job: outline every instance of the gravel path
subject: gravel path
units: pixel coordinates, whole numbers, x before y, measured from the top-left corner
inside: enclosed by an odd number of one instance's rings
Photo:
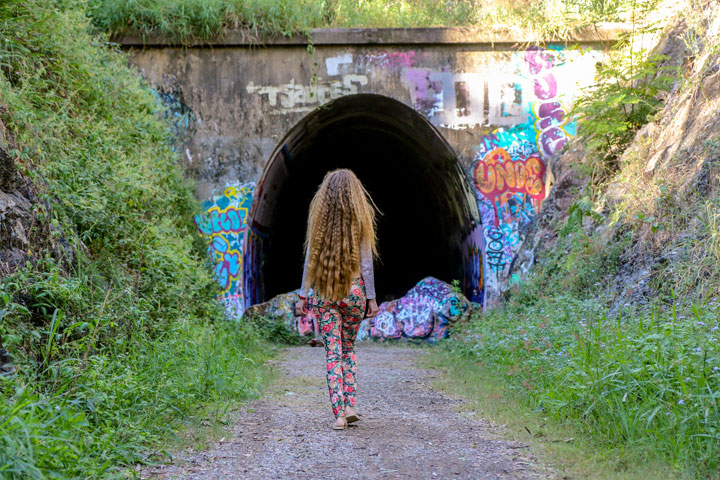
[[[146,469],[142,478],[181,479],[251,479],[256,480],[297,479],[505,479],[552,478],[548,470],[532,457],[526,444],[501,439],[501,430],[485,422],[475,420],[457,412],[462,402],[432,389],[430,383],[441,373],[418,366],[418,358],[429,353],[428,349],[360,343],[358,347],[358,409],[364,420],[344,431],[331,431],[332,417],[324,374],[324,348],[301,347],[288,349],[277,364],[279,376],[263,397],[244,407],[235,418],[235,424],[227,438],[204,452],[187,452],[176,458],[179,463]]]

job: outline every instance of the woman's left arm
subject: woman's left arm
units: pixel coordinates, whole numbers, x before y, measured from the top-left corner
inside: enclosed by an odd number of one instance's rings
[[[378,311],[374,280],[373,259],[369,244],[363,242],[361,246],[361,254],[360,259],[361,273],[365,285],[366,293],[366,297],[368,301],[367,317],[373,317],[377,315]]]

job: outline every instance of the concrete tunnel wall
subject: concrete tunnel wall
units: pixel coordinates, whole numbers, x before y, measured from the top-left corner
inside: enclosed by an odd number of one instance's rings
[[[378,246],[381,260],[376,267],[376,287],[380,301],[401,297],[423,277],[430,275],[448,282],[463,278],[471,269],[471,260],[463,257],[461,246],[480,218],[472,189],[449,145],[424,117],[402,103],[387,97],[373,94],[358,94],[334,100],[305,117],[291,130],[271,157],[261,182],[256,189],[247,242],[243,264],[246,265],[244,299],[249,305],[298,288],[298,277],[289,272],[301,272],[304,235],[309,204],[325,173],[336,168],[351,168],[367,188],[381,213],[378,218]],[[480,292],[476,292],[475,298],[481,301]]]
[[[175,144],[196,184],[197,195],[204,203],[205,214],[195,218],[199,229],[207,235],[222,299],[231,315],[240,315],[246,306],[299,286],[302,262],[301,246],[309,197],[327,169],[343,166],[357,171],[385,213],[380,224],[382,263],[378,265],[378,292],[381,298],[398,295],[428,274],[446,281],[461,279],[466,295],[487,306],[496,305],[513,269],[526,269],[528,264],[517,265],[525,237],[551,184],[547,163],[575,133],[576,126],[567,113],[581,89],[593,83],[595,67],[616,31],[601,31],[598,36],[568,44],[528,45],[507,37],[488,42],[482,33],[456,29],[359,29],[313,31],[314,53],[309,53],[305,38],[266,39],[263,47],[252,46],[244,36],[230,36],[223,42],[186,48],[165,44],[163,39],[121,39],[131,61],[152,85],[174,125]]]

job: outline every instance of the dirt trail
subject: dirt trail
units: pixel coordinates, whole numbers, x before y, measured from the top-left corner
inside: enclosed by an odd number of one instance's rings
[[[237,416],[235,425],[226,440],[203,452],[182,454],[177,464],[151,468],[143,472],[143,478],[182,479],[344,479],[503,479],[552,478],[550,471],[533,458],[525,444],[502,439],[499,428],[472,419],[456,411],[463,402],[432,389],[430,383],[440,372],[421,368],[416,361],[430,350],[362,343],[358,347],[358,411],[365,417],[357,426],[344,431],[331,431],[332,419],[324,375],[324,349],[305,347],[288,349],[277,363],[279,379],[271,385],[265,395],[244,408]]]

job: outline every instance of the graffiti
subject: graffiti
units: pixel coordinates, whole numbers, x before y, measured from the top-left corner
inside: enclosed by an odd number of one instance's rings
[[[463,318],[470,308],[470,303],[463,295],[453,292],[451,286],[430,276],[422,280],[405,295],[401,298],[390,302],[385,302],[380,305],[378,315],[374,318],[364,320],[357,339],[372,339],[381,341],[395,339],[399,340],[418,339],[432,343],[447,336],[448,329],[451,324]]]
[[[569,136],[563,127],[568,123],[569,117],[566,110],[559,100],[558,83],[553,70],[557,62],[557,51],[540,47],[531,47],[526,50],[525,61],[533,82],[534,93],[539,101],[532,107],[535,119],[534,127],[537,132],[537,144],[538,150],[545,158],[549,158],[567,143]]]
[[[498,74],[492,75],[476,73],[462,73],[456,74],[445,71],[435,71],[424,68],[406,68],[404,80],[410,91],[413,106],[422,113],[435,125],[448,128],[463,129],[474,128],[489,125],[510,125],[527,122],[528,113],[524,103],[523,86],[515,74]]]
[[[152,93],[156,99],[164,108],[162,112],[162,117],[171,125],[172,149],[175,152],[183,152],[187,158],[189,162],[192,162],[192,157],[187,146],[192,137],[196,121],[196,116],[188,106],[181,100],[181,96],[179,92],[163,91],[151,88]]]
[[[485,230],[486,244],[486,253],[487,263],[491,270],[496,273],[504,269],[505,265],[509,264],[510,256],[509,254],[505,252],[505,245],[504,243],[505,235],[503,231],[499,229],[490,227]]]
[[[463,291],[470,296],[470,301],[483,305],[483,294],[484,286],[482,253],[484,248],[483,226],[478,224],[471,232],[464,241],[462,246],[463,260],[463,270],[464,274],[463,281]]]
[[[310,85],[304,85],[295,83],[294,79],[288,83],[276,86],[270,85],[255,85],[252,81],[245,87],[248,94],[256,94],[264,98],[272,109],[272,113],[283,114],[309,112],[317,106],[333,99],[348,95],[358,94],[360,87],[367,85],[369,78],[365,75],[348,74],[337,80],[320,81]]]
[[[499,228],[501,220],[507,223],[514,221],[518,215],[524,215],[528,220],[545,196],[544,185],[545,165],[535,154],[521,160],[513,161],[512,157],[505,149],[498,147],[489,152],[476,165],[473,176],[477,190],[490,201],[495,211],[494,220],[494,226]],[[532,200],[532,212],[527,211],[525,199],[528,195]]]
[[[203,203],[204,213],[196,215],[195,223],[200,232],[208,239],[208,250],[214,264],[214,277],[219,287],[218,299],[225,305],[228,315],[233,318],[239,318],[242,314],[244,308],[242,281],[242,247],[244,234],[247,228],[247,216],[253,197],[254,183],[227,187],[221,195]]]
[[[268,233],[260,228],[257,224],[250,225],[245,235],[246,237],[243,264],[243,295],[246,307],[262,302],[265,297],[264,287],[263,266],[266,252]]]
[[[545,186],[546,162],[565,145],[575,131],[575,123],[570,119],[566,105],[572,100],[584,71],[578,74],[571,70],[564,51],[559,48],[531,47],[515,56],[520,83],[528,92],[519,103],[525,110],[525,120],[507,128],[502,127],[483,137],[477,148],[474,164],[469,172],[475,186],[479,210],[482,218],[485,253],[485,303],[498,298],[526,236],[546,195]]]
[[[382,50],[380,51],[363,55],[362,63],[369,66],[391,70],[395,70],[414,66],[416,62],[416,50],[395,52],[391,51]]]

